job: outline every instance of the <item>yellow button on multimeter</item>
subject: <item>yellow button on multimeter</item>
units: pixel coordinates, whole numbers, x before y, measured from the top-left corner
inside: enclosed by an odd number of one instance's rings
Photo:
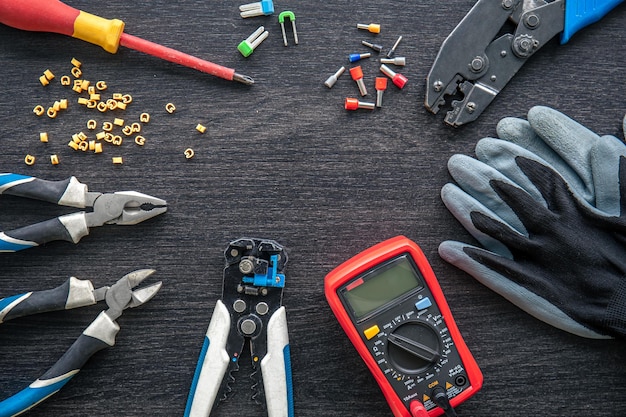
[[[481,371],[462,338],[433,271],[420,248],[406,237],[398,236],[370,248],[334,269],[325,277],[325,294],[331,308],[341,325],[374,376],[396,417],[417,417],[456,416],[454,408],[481,389],[483,379]]]

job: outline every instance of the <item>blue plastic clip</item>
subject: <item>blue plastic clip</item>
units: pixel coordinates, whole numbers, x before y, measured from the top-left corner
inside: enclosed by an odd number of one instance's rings
[[[270,260],[271,261],[266,274],[261,274],[255,273],[253,277],[243,277],[243,282],[247,284],[251,284],[258,287],[271,287],[284,288],[285,284],[285,275],[277,273],[278,261],[278,255],[271,255]]]

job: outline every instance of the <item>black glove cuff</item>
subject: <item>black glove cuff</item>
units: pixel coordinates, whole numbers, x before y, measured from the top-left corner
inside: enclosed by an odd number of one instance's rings
[[[610,333],[616,337],[624,339],[626,338],[626,277],[624,277],[614,293],[608,304],[603,325],[608,329]]]

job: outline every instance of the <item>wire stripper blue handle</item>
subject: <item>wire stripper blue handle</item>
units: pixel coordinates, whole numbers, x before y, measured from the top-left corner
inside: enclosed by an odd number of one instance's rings
[[[561,44],[566,44],[574,34],[581,29],[599,20],[625,0],[565,0],[565,12],[564,29],[561,35]]]
[[[184,417],[208,417],[214,405],[221,384],[226,372],[230,359],[229,355],[225,348],[230,328],[230,313],[222,301],[218,300],[215,307],[204,341],[200,354],[185,408]]]
[[[268,351],[266,355],[261,361],[261,367],[267,407],[268,413],[268,417],[294,417],[293,391],[290,352],[285,307],[281,306],[272,316],[268,322],[267,333],[267,347]]]

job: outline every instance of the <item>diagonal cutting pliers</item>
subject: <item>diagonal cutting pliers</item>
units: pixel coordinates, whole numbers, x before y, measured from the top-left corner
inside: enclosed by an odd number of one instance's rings
[[[133,225],[166,212],[168,203],[164,200],[134,191],[128,191],[109,193],[89,192],[87,185],[80,182],[73,176],[65,180],[57,181],[50,181],[12,173],[1,173],[0,178],[0,193],[44,201],[64,206],[83,208],[92,208],[92,211],[83,211],[69,214],[7,232],[0,232],[0,252],[13,252],[29,248],[57,240],[63,240],[75,243],[88,234],[90,228],[106,224]]]
[[[232,390],[230,385],[234,380],[234,372],[238,371],[244,345],[248,343],[252,361],[253,400],[261,406],[260,398],[264,396],[268,417],[293,417],[294,412],[290,352],[285,307],[281,305],[285,278],[283,270],[287,261],[287,251],[275,241],[266,239],[243,238],[231,242],[224,252],[226,266],[224,270],[222,297],[216,304],[204,341],[190,391],[184,417],[208,417],[219,402],[225,400]]]
[[[436,114],[445,103],[445,96],[459,93],[464,97],[451,103],[452,108],[445,117],[445,123],[457,127],[476,120],[524,64],[528,58],[559,33],[561,44],[566,44],[574,33],[599,20],[624,0],[479,0],[444,41],[427,77],[425,108]],[[514,33],[506,33],[498,37],[508,19],[516,25]]]
[[[82,333],[66,352],[47,372],[20,392],[0,402],[0,417],[10,417],[22,414],[61,389],[72,377],[76,375],[91,356],[102,349],[113,346],[120,328],[116,321],[127,308],[140,306],[154,297],[161,287],[161,281],[136,290],[132,290],[155,271],[151,269],[143,269],[129,273],[112,285],[95,289],[90,281],[71,277],[63,284],[55,289],[31,292],[0,299],[0,323],[20,317],[46,312],[63,310],[92,305],[104,300],[109,308],[100,313],[96,318]]]

